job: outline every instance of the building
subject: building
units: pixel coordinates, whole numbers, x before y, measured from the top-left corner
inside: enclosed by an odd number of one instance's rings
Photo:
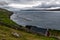
[[[44,28],[36,27],[37,26],[26,25],[25,27],[31,32],[36,34],[40,34],[45,36],[46,35],[47,37],[48,30]]]

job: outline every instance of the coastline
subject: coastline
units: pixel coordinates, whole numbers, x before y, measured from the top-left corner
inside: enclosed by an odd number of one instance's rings
[[[0,20],[1,25],[0,23],[0,25],[5,26],[9,28],[15,29],[16,30],[23,31],[25,34],[25,32],[28,33],[27,31],[29,30],[26,31],[26,28],[23,28],[19,25],[14,22],[9,18],[13,13],[10,13],[10,11],[4,9],[3,12],[1,9],[0,13],[1,11],[0,16],[0,18],[3,19],[3,20]],[[29,36],[30,32],[29,32],[28,36]],[[45,38],[46,38],[46,37],[42,36]],[[1,17],[2,14],[2,18]],[[32,32],[31,34],[33,34]],[[37,34],[36,36],[38,36]],[[23,29],[24,30],[22,30],[22,29]],[[35,36],[35,33],[34,34]],[[47,38],[48,38],[49,37],[47,37]]]
[[[2,19],[0,15],[1,20],[0,20],[0,23],[5,24],[5,25],[8,25],[8,27],[14,28],[14,29],[19,28],[21,26],[16,23],[13,20],[10,19],[10,16],[13,15],[14,13],[8,10],[0,8],[0,12],[2,12],[2,13],[0,13],[2,15]],[[2,20],[3,19],[3,20]]]

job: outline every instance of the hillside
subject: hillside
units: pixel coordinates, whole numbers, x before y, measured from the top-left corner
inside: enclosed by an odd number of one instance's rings
[[[36,34],[27,33],[27,32],[20,30],[16,30],[16,28],[20,28],[21,26],[16,24],[16,23],[11,20],[10,21],[10,16],[14,13],[9,11],[8,11],[4,9],[0,9],[0,40],[58,40],[58,39],[51,37],[40,36]],[[12,35],[12,31],[14,33],[15,32],[19,34],[19,37],[16,37]]]
[[[0,9],[0,24],[3,24],[10,27],[14,28],[15,26],[15,28],[20,26],[18,25],[14,22],[11,20],[10,21],[10,16],[14,13],[9,11],[8,11],[4,9]]]

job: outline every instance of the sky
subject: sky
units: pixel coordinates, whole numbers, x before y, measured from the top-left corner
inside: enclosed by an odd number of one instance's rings
[[[45,8],[52,7],[50,6],[55,7],[60,7],[60,0],[0,0],[0,4],[1,3],[5,2],[8,3],[8,6],[16,8],[20,8],[31,7],[36,7],[41,8],[39,7]]]

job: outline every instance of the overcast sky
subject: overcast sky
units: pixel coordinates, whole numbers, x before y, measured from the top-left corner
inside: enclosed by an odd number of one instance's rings
[[[15,3],[31,3],[39,1],[51,2],[56,1],[54,2],[59,1],[60,1],[60,0],[0,0],[1,1],[5,1]]]
[[[9,3],[9,5],[8,6],[20,8],[18,7],[23,7],[21,8],[26,7],[33,7],[31,6],[43,7],[55,6],[60,7],[60,0],[0,0],[0,2],[4,3],[3,2]]]

